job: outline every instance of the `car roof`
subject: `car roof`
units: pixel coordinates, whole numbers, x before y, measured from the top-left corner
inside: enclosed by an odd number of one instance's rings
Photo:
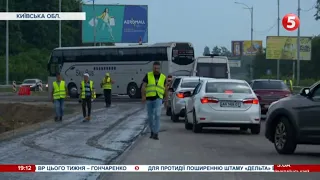
[[[227,82],[242,83],[248,83],[244,80],[230,79],[211,79],[211,78],[206,81],[208,82]]]
[[[278,82],[283,80],[273,79],[255,79],[253,80],[252,81],[252,82],[257,81],[278,81]]]

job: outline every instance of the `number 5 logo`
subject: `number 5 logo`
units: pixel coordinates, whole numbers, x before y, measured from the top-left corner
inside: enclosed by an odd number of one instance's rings
[[[283,17],[282,22],[282,24],[284,28],[288,31],[294,31],[298,29],[300,25],[300,21],[299,17],[294,14],[287,14]]]

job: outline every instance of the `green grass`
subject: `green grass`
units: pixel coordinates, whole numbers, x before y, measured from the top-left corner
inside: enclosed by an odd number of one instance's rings
[[[13,90],[10,86],[10,89],[9,87],[7,88],[0,88],[0,92],[5,93],[14,93],[12,94],[18,93],[19,89],[20,88],[17,88],[17,92],[13,92]],[[36,92],[32,91],[31,94],[33,96],[44,96],[48,95],[48,91],[44,90],[46,91],[38,92],[38,91]]]

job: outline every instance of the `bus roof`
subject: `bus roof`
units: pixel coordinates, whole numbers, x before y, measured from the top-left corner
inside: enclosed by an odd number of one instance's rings
[[[86,46],[70,47],[60,47],[53,49],[56,50],[67,50],[84,49],[97,49],[114,48],[135,48],[152,47],[170,47],[175,43],[189,43],[187,42],[169,42],[165,43],[159,43],[143,45],[138,45],[122,46]],[[192,45],[191,43],[188,44]]]

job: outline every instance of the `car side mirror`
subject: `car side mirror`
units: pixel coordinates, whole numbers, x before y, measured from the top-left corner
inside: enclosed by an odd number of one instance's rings
[[[192,94],[191,91],[187,91],[183,93],[184,97],[191,97]]]
[[[301,88],[300,95],[303,96],[307,97],[308,96],[310,92],[310,88],[303,88],[302,90]]]

